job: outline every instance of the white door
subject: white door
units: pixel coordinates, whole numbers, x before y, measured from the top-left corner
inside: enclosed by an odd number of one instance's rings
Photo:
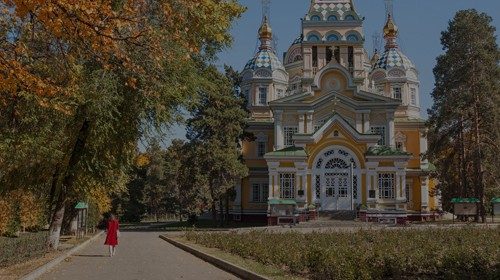
[[[350,204],[351,202],[351,196],[349,172],[336,172],[334,173],[326,173],[324,176],[324,182],[322,190],[322,209],[327,211],[340,210],[351,210]]]

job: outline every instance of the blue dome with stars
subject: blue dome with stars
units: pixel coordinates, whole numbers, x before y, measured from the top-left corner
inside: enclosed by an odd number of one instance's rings
[[[272,50],[262,49],[257,52],[253,58],[248,61],[243,70],[255,70],[264,68],[273,71],[279,69],[285,71],[285,69],[283,65],[276,55]]]
[[[392,47],[394,48],[389,48],[385,50],[385,51],[374,65],[372,70],[380,69],[389,70],[396,67],[402,68],[406,70],[410,69],[415,68],[415,66],[408,57],[403,54],[397,47]]]

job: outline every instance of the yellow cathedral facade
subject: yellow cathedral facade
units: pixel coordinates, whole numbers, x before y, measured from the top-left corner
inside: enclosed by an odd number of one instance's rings
[[[264,18],[259,31],[260,47],[243,69],[241,89],[246,98],[251,117],[248,129],[255,137],[255,141],[242,142],[242,153],[250,174],[236,186],[237,194],[232,207],[233,218],[237,220],[260,220],[268,214],[270,200],[294,201],[298,207],[327,213],[334,211],[356,211],[363,220],[371,221],[386,217],[399,221],[420,220],[433,216],[440,207],[439,195],[434,192],[435,182],[429,176],[434,166],[420,156],[426,152],[425,122],[420,116],[419,83],[418,72],[414,64],[400,49],[397,44],[398,28],[389,14],[384,29],[385,49],[370,56],[364,47],[363,18],[357,13],[353,0],[312,0],[309,10],[302,20],[302,31],[280,60],[273,46],[273,33],[268,19]]]

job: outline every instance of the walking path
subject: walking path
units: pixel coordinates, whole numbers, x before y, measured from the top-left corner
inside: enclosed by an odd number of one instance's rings
[[[45,280],[54,279],[58,280],[67,279],[77,280],[114,279],[126,280],[145,279],[171,279],[196,280],[200,279],[213,280],[239,279],[235,276],[225,272],[158,238],[160,233],[150,232],[122,232],[115,256],[111,258],[108,255],[108,247],[103,245],[105,236],[99,238],[87,247],[40,278]]]

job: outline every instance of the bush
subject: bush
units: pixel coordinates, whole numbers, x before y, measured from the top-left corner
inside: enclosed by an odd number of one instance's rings
[[[47,236],[47,232],[39,232],[35,233],[29,233],[21,234],[19,238],[0,237],[0,267],[5,267],[26,261],[30,259],[44,255],[47,252],[45,243]]]
[[[323,233],[271,233],[263,231],[254,231],[247,233],[203,233],[189,232],[184,235],[187,239],[208,247],[218,248],[225,251],[266,264],[273,265],[295,275],[304,276],[313,279],[453,279],[500,279],[500,231],[496,229],[481,229],[467,228],[461,229],[396,230],[365,231],[361,230],[355,233],[341,233],[337,232]]]
[[[5,198],[0,198],[0,235],[17,236],[20,231],[31,230],[37,230],[43,226],[44,216],[44,205],[42,201],[36,198],[32,192],[19,190],[15,191],[12,191],[6,194]]]

